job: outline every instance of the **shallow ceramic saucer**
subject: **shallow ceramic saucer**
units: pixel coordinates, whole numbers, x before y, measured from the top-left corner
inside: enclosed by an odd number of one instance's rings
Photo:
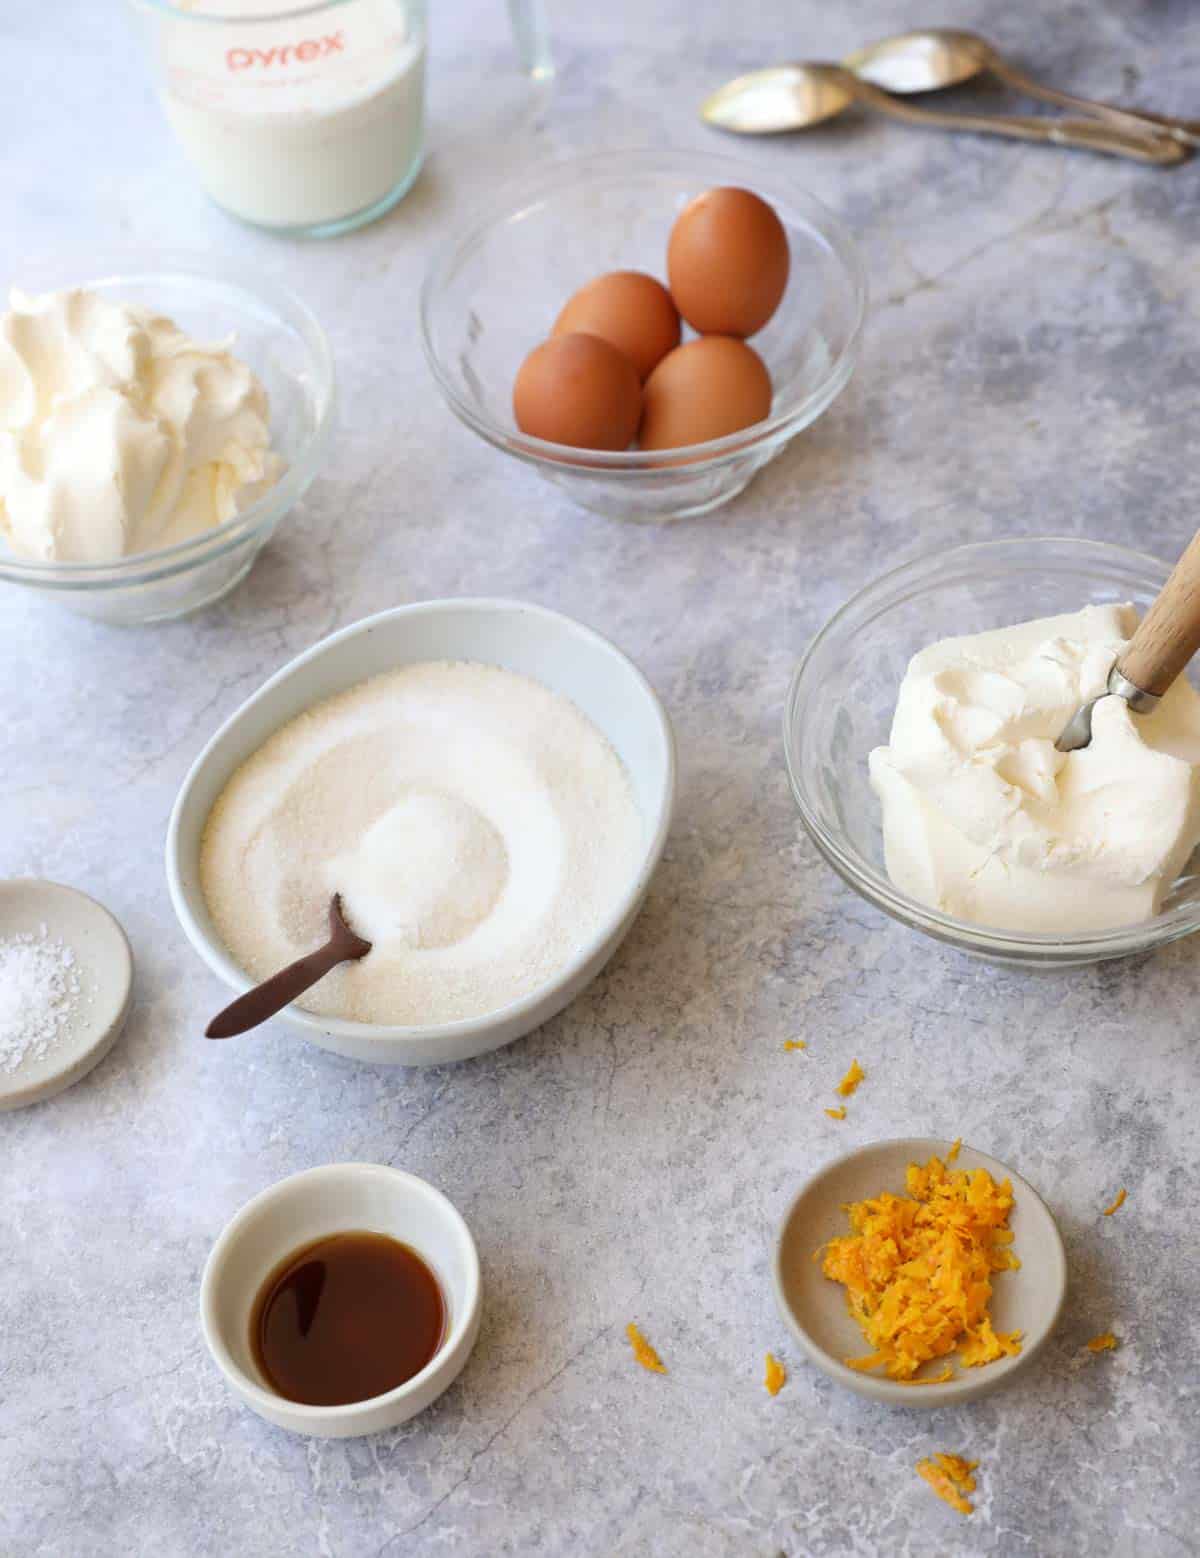
[[[864,1396],[886,1404],[922,1408],[956,1405],[978,1398],[1002,1386],[1031,1365],[1056,1327],[1066,1297],[1067,1277],[1065,1250],[1051,1212],[1032,1186],[1001,1162],[964,1145],[953,1167],[965,1169],[985,1168],[995,1180],[1010,1180],[1015,1201],[1009,1219],[1021,1268],[996,1274],[990,1312],[996,1331],[1022,1331],[1022,1351],[979,1368],[956,1367],[955,1377],[943,1383],[914,1386],[850,1369],[843,1360],[869,1352],[859,1327],[847,1310],[843,1287],[825,1277],[813,1253],[850,1229],[843,1206],[888,1191],[904,1195],[906,1165],[926,1162],[935,1155],[945,1160],[953,1144],[947,1140],[905,1138],[872,1143],[838,1158],[814,1175],[801,1189],[784,1215],[776,1241],[773,1269],[775,1296],[781,1315],[810,1360],[838,1383]],[[917,1380],[941,1373],[948,1359],[923,1366]]]
[[[58,941],[73,952],[80,990],[67,1023],[41,1056],[29,1056],[10,1070],[0,1069],[0,1113],[44,1101],[78,1082],[105,1057],[122,1031],[132,1000],[133,961],[128,941],[119,923],[106,908],[78,890],[40,879],[18,878],[0,881],[0,939],[26,935]]]
[[[288,1431],[317,1437],[346,1438],[382,1431],[409,1420],[443,1394],[463,1370],[478,1335],[482,1309],[481,1279],[477,1249],[465,1220],[445,1195],[421,1178],[387,1165],[344,1163],[319,1167],[287,1177],[253,1197],[231,1220],[213,1246],[202,1277],[200,1301],[201,1326],[208,1349],[232,1390],[258,1415]],[[387,1393],[337,1406],[312,1406],[283,1397],[270,1387],[253,1357],[250,1328],[254,1302],[266,1278],[292,1253],[325,1235],[359,1230],[383,1233],[415,1249],[437,1277],[446,1308],[446,1335],[434,1356],[414,1377]]]

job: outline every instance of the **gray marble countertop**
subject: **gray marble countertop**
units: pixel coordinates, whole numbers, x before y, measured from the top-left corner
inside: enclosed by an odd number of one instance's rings
[[[120,1044],[88,1080],[51,1103],[0,1119],[0,1552],[6,1555],[543,1554],[1148,1554],[1200,1553],[1200,1266],[1189,1201],[1196,1185],[1200,939],[1135,962],[1036,978],[968,961],[885,920],[840,886],[799,832],[780,756],[779,711],[793,660],[827,613],[885,563],[967,539],[1053,531],[1120,540],[1173,556],[1199,520],[1200,164],[1169,174],[1094,157],[845,122],[809,139],[718,149],[790,170],[850,223],[866,253],[874,297],[860,372],[844,399],[729,509],[667,529],[590,518],[457,426],[432,390],[416,341],[415,292],[438,234],[499,181],[559,151],[648,143],[713,144],[693,113],[702,88],[772,57],[828,57],[918,19],[910,4],[881,0],[866,14],[809,0],[665,0],[558,8],[562,87],[548,123],[519,136],[489,133],[490,87],[509,67],[502,6],[482,0],[437,9],[431,157],[419,186],[387,220],[337,243],[289,244],[235,225],[205,203],[162,125],[137,51],[116,7],[64,0],[54,7],[7,5],[1,22],[0,277],[18,282],[31,254],[127,245],[205,249],[250,260],[302,291],[330,329],[342,383],[341,426],[328,468],[242,588],[214,609],[158,629],[104,629],[6,588],[0,601],[0,874],[41,874],[94,892],[127,926],[137,957],[136,1009]],[[160,862],[164,825],[179,782],[203,740],[265,676],[329,630],[393,603],[455,593],[508,593],[564,609],[614,637],[654,680],[675,718],[683,768],[677,822],[645,911],[606,974],[562,1017],[503,1052],[453,1068],[408,1073],[360,1068],[275,1029],[236,1047],[206,1046],[200,1023],[224,997],[174,924]],[[799,1180],[833,1153],[873,1137],[957,1132],[1029,1176],[1054,1205],[1070,1250],[1070,1307],[1046,1358],[1014,1389],[952,1412],[888,1411],[842,1392],[804,1363],[775,1314],[767,1270],[772,1229]],[[478,1348],[457,1386],[411,1425],[363,1442],[309,1442],[272,1429],[234,1402],[202,1347],[197,1282],[213,1238],[246,1198],[285,1174],[341,1158],[401,1164],[442,1186],[472,1223],[485,1267],[486,1315]],[[1200,23],[1188,2],[971,4],[953,8],[1061,84],[1195,113]],[[933,1498],[912,1467],[934,1449],[980,1460],[978,1510],[968,1522]],[[869,1072],[843,1125],[821,1112],[852,1054]],[[635,1368],[623,1332],[636,1319],[671,1367],[664,1379]],[[760,1383],[767,1348],[786,1359],[791,1379],[774,1401]],[[1121,1350],[1093,1359],[1082,1344],[1111,1326]],[[1130,1200],[1111,1220],[1098,1213],[1121,1184]]]

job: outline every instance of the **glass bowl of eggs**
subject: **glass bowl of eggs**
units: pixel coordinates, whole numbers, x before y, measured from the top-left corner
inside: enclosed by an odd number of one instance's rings
[[[866,277],[856,246],[838,218],[785,177],[707,153],[655,152],[599,155],[559,162],[498,196],[438,250],[421,289],[423,347],[438,386],[458,418],[493,446],[528,463],[585,509],[620,519],[664,520],[702,514],[732,499],[842,392],[855,368],[866,301]]]

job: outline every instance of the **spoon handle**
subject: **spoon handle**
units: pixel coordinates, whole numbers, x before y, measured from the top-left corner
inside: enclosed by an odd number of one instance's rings
[[[206,1038],[217,1039],[233,1037],[265,1022],[302,994],[332,969],[351,955],[344,941],[334,938],[317,950],[300,958],[229,1004],[211,1021],[206,1030]]]
[[[1060,120],[1034,116],[999,116],[938,112],[903,102],[859,78],[854,78],[853,93],[861,102],[897,120],[922,127],[987,134],[1089,150],[1128,157],[1144,162],[1163,165],[1181,162],[1188,154],[1185,147],[1164,135],[1144,130],[1136,132],[1096,120]]]
[[[1062,107],[1099,115],[1111,122],[1134,130],[1147,127],[1158,130],[1187,146],[1200,148],[1200,122],[1135,110],[1065,92],[1037,81],[1007,62],[992,56],[987,64],[990,72],[1004,83],[1027,96]]]
[[[1199,532],[1190,543],[1117,662],[1117,670],[1140,690],[1158,698],[1164,693],[1200,647],[1200,536]]]

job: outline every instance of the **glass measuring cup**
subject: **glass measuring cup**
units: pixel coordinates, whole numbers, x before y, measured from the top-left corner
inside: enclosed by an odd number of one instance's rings
[[[211,199],[235,216],[260,226],[302,235],[325,236],[348,231],[376,218],[402,198],[415,180],[424,157],[426,0],[323,0],[286,6],[278,0],[128,0],[148,47],[159,98],[175,134]],[[543,83],[554,73],[540,0],[507,0],[520,66],[532,82]]]

